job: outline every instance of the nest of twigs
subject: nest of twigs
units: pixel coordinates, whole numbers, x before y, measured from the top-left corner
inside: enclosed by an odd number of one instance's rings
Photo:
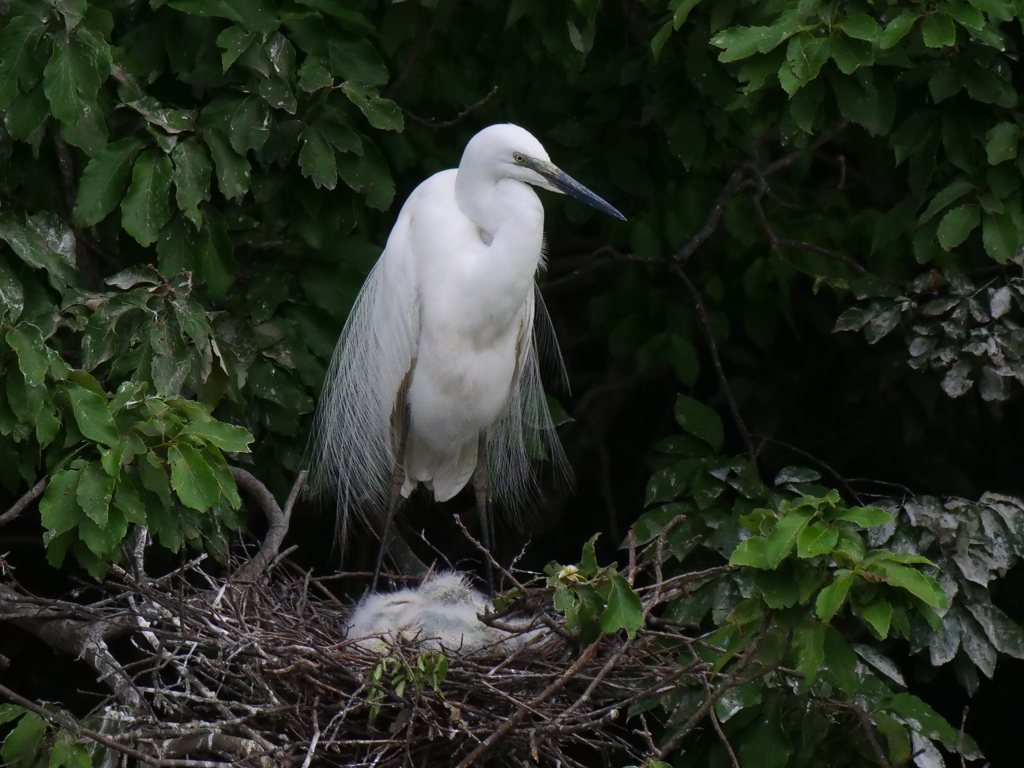
[[[623,765],[662,755],[638,717],[627,725],[629,707],[684,684],[707,690],[704,665],[694,656],[683,626],[655,618],[657,607],[683,587],[678,580],[661,583],[660,550],[650,552],[642,609],[647,623],[631,641],[623,631],[584,644],[547,605],[543,589],[525,589],[519,607],[547,626],[544,636],[511,653],[437,654],[410,643],[383,657],[364,650],[343,635],[349,606],[336,599],[320,579],[276,555],[273,527],[262,552],[221,579],[208,576],[199,559],[159,579],[125,571],[107,586],[110,597],[89,606],[50,605],[54,622],[72,619],[92,628],[98,642],[84,659],[105,676],[115,695],[81,723],[47,712],[50,722],[106,749],[105,764],[144,764],[181,768],[224,766],[407,766],[532,765],[572,766]],[[119,634],[132,640],[112,653],[104,641]],[[629,578],[644,579],[633,557]]]

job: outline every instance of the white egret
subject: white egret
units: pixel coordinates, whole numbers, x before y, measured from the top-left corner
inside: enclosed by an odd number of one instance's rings
[[[353,513],[377,523],[382,542],[374,578],[374,589],[399,495],[406,497],[422,482],[439,502],[453,498],[473,477],[483,544],[491,548],[490,495],[506,510],[517,511],[537,488],[527,448],[543,447],[554,462],[564,462],[545,399],[538,366],[534,324],[548,323],[533,277],[543,263],[543,207],[532,186],[572,196],[620,219],[621,213],[552,164],[540,141],[518,126],[503,123],[480,130],[466,146],[458,168],[436,173],[417,187],[403,205],[384,250],[357,297],[335,351],[318,407],[313,475],[318,488],[337,492],[340,530],[343,542]],[[488,585],[493,590],[490,563],[486,562]]]
[[[505,618],[502,629],[484,624],[478,617],[491,607],[484,595],[469,585],[464,575],[449,570],[429,576],[417,589],[402,589],[392,593],[369,593],[357,604],[346,625],[346,636],[366,650],[376,653],[386,653],[394,644],[416,642],[427,648],[467,653],[488,649],[494,652],[508,652],[548,633],[544,628],[531,629],[530,620]]]

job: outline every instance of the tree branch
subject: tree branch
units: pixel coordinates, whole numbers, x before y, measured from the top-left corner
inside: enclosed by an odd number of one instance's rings
[[[406,108],[402,108],[403,114],[412,121],[433,131],[438,131],[456,126],[465,120],[470,114],[486,105],[498,92],[498,87],[496,84],[487,95],[477,102],[463,110],[452,120],[441,122],[418,116]]]
[[[0,527],[2,527],[16,518],[35,500],[43,494],[48,484],[48,478],[44,477],[40,481],[21,497],[4,513],[0,517]]]
[[[674,264],[673,271],[682,281],[694,304],[722,393],[726,401],[735,426],[740,435],[751,461],[756,469],[757,459],[756,451],[749,432],[741,415],[722,366],[714,337],[712,324],[705,308],[699,292],[680,266]]]

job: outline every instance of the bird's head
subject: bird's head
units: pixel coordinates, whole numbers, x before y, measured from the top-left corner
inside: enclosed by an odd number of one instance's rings
[[[541,143],[525,129],[512,124],[499,124],[483,129],[473,137],[467,145],[460,163],[460,172],[464,167],[479,171],[485,168],[494,179],[510,178],[561,194],[567,194],[599,210],[622,220],[626,219],[619,211],[553,164]]]

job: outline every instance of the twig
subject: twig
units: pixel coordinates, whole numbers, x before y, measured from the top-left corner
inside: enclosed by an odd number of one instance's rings
[[[489,736],[458,764],[455,768],[467,768],[491,749],[494,744],[503,738],[521,722],[529,713],[531,708],[534,708],[545,701],[558,691],[586,665],[596,652],[599,641],[589,645],[573,665],[567,670],[554,682],[527,704],[522,704],[516,712],[511,716],[493,733]]]
[[[733,419],[734,425],[739,433],[752,463],[756,470],[757,462],[757,456],[751,436],[740,413],[723,368],[714,338],[713,328],[699,292],[680,266],[673,267],[673,272],[681,279],[694,304],[708,349],[719,383],[722,394],[726,401]]]
[[[845,119],[840,119],[815,141],[806,148],[796,150],[766,166],[762,171],[762,176],[770,176],[792,164],[808,153],[812,153],[833,139],[848,125],[849,121]]]
[[[162,768],[231,768],[231,763],[182,759],[166,759],[153,757],[126,746],[104,735],[48,711],[0,684],[0,695],[9,701],[30,711],[54,725],[72,731],[77,734],[144,763]]]
[[[403,114],[413,122],[434,131],[438,131],[456,126],[465,120],[470,114],[486,105],[498,92],[498,87],[496,84],[487,95],[474,104],[468,107],[459,113],[456,118],[448,121],[440,122],[430,119],[421,117],[413,113],[406,108],[402,108]]]
[[[843,476],[841,475],[825,462],[812,454],[786,442],[767,436],[759,436],[764,440],[791,451],[814,463],[823,469],[837,481],[842,487],[845,493],[851,498],[860,506],[865,506],[861,498],[852,488]]]
[[[302,768],[309,768],[311,762],[315,753],[321,734],[317,718],[317,711],[320,697],[316,697],[313,704],[312,711],[312,716],[313,734],[304,760],[302,764]]]
[[[546,294],[559,289],[569,283],[590,272],[615,263],[632,263],[665,264],[664,260],[641,256],[631,253],[620,253],[607,246],[603,246],[590,255],[592,259],[573,271],[550,280],[540,285],[541,291]]]
[[[734,751],[720,724],[717,716],[713,707],[709,711],[709,717],[716,732],[721,742],[729,755],[733,768],[741,768],[740,764]]]
[[[829,700],[829,703],[838,708],[849,710],[854,713],[858,720],[879,765],[883,768],[893,768],[875,735],[873,726],[866,712],[858,705],[852,702],[842,702],[834,700]]]
[[[726,208],[731,199],[750,183],[745,177],[744,168],[741,166],[734,171],[716,198],[704,224],[698,232],[694,234],[671,259],[679,264],[685,264],[695,251],[707,241],[715,232],[720,222]]]
[[[2,527],[16,518],[36,499],[44,493],[48,483],[48,478],[44,477],[40,481],[21,497],[4,513],[0,517],[0,527]]]

